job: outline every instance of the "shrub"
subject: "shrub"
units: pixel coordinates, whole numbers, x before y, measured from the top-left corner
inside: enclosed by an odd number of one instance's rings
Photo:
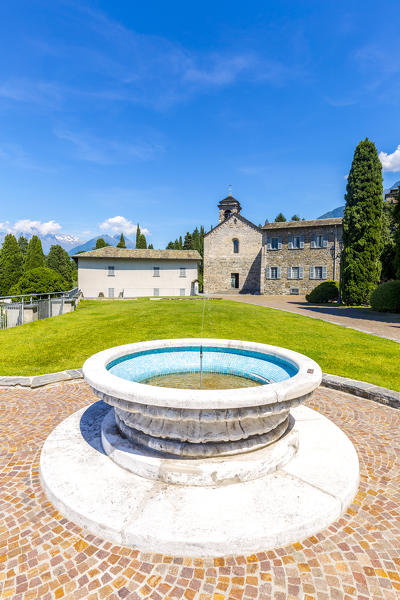
[[[311,303],[323,303],[332,302],[338,300],[338,282],[329,280],[321,283],[314,288],[310,293],[306,295],[306,300]]]
[[[372,293],[370,299],[371,306],[374,310],[382,312],[400,312],[400,280],[394,280],[392,281],[384,282],[375,289]]]
[[[18,295],[23,294],[44,294],[48,293],[68,290],[69,288],[68,284],[63,279],[60,274],[56,272],[52,269],[47,267],[37,267],[24,273],[17,283],[12,289],[12,294]]]

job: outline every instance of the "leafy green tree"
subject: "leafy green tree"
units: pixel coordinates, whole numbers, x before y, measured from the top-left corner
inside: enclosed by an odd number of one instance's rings
[[[153,244],[149,244],[148,247],[148,249],[154,249],[154,248]]]
[[[119,248],[126,248],[125,238],[124,237],[123,233],[121,233],[120,239],[116,247]]]
[[[95,249],[100,249],[104,247],[108,247],[109,245],[110,244],[106,243],[104,239],[100,237],[100,238],[97,239]]]
[[[286,218],[281,211],[275,218],[275,222],[286,222]]]
[[[69,286],[67,282],[63,280],[60,274],[56,272],[52,269],[47,267],[37,267],[25,272],[11,289],[11,293],[16,295],[25,294],[44,294],[48,293],[68,290]]]
[[[25,258],[24,266],[24,270],[27,271],[39,267],[45,267],[45,257],[42,248],[41,240],[37,235],[33,235],[29,241]]]
[[[292,222],[293,221],[299,221],[301,220],[299,215],[295,214],[291,217]]]
[[[25,256],[27,251],[28,245],[28,241],[26,237],[22,235],[20,235],[18,239],[18,244],[22,252],[23,256]]]
[[[356,147],[347,183],[345,199],[346,203],[343,221],[343,251],[341,259],[342,297],[345,304],[368,304],[371,293],[378,284],[381,271],[380,257],[382,249],[382,219],[383,201],[382,168],[375,145],[372,141],[367,138]]]
[[[48,267],[60,274],[63,279],[70,287],[72,286],[73,272],[73,267],[72,262],[66,250],[59,245],[52,245],[46,260],[47,267]]]
[[[382,266],[381,277],[381,281],[388,281],[396,278],[396,243],[395,241],[396,231],[395,207],[397,206],[384,201],[382,217],[382,250],[380,258]]]
[[[23,272],[23,255],[20,247],[17,242],[15,236],[11,234],[7,234],[3,242],[0,252],[0,295],[3,296],[9,294],[11,288],[20,278]]]
[[[400,190],[398,196],[398,202],[394,206],[393,215],[396,227],[394,235],[394,258],[395,274],[397,279],[400,279]]]

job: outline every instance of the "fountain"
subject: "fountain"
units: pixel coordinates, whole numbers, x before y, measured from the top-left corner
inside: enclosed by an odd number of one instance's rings
[[[84,363],[84,378],[102,402],[76,413],[58,426],[45,443],[41,459],[41,479],[48,497],[59,510],[94,533],[124,544],[153,551],[189,555],[221,554],[256,551],[291,541],[317,531],[339,517],[354,495],[358,484],[358,460],[353,447],[346,436],[326,418],[302,405],[320,384],[322,375],[319,365],[309,358],[296,352],[269,345],[233,340],[193,338],[148,341],[116,347],[95,354]]]

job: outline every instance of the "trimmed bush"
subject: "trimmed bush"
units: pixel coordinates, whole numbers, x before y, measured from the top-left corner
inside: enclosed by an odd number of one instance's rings
[[[384,312],[400,312],[400,280],[394,280],[392,281],[384,282],[373,291],[370,298],[370,303],[373,310]]]
[[[310,293],[306,295],[306,300],[311,303],[324,303],[336,301],[338,300],[339,291],[338,290],[338,283],[335,281],[329,280],[321,283],[314,288]]]
[[[19,295],[26,294],[47,293],[65,291],[69,289],[68,283],[64,281],[60,274],[48,267],[37,267],[24,273],[17,283],[12,289],[11,294]]]

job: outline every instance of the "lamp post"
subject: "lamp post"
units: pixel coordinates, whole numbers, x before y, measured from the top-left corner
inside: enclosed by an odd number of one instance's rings
[[[339,279],[338,300],[338,304],[341,304],[341,257],[343,250],[343,240],[337,240],[336,231],[335,232],[335,236],[334,245],[330,249],[331,255],[334,262],[334,272],[336,277],[336,262],[338,259],[339,267]]]

